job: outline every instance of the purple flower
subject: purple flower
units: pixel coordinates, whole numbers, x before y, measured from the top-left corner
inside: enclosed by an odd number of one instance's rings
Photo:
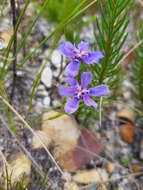
[[[71,76],[73,77],[77,75],[78,73],[79,68],[80,64],[80,61],[82,61],[88,64],[96,63],[98,64],[100,59],[104,58],[104,56],[102,52],[100,51],[90,51],[89,43],[82,41],[79,43],[77,47],[69,42],[67,41],[59,46],[58,48],[62,55],[63,55],[72,59],[71,63],[67,65],[66,70],[66,72],[67,76]]]
[[[97,103],[89,97],[92,96],[100,97],[109,95],[109,90],[107,85],[101,85],[91,88],[87,88],[87,87],[91,81],[92,80],[92,76],[91,72],[83,72],[81,76],[81,84],[78,83],[74,78],[70,77],[65,79],[65,82],[69,84],[71,86],[61,86],[59,89],[60,95],[66,97],[71,97],[66,103],[64,109],[65,107],[65,112],[68,112],[66,113],[71,114],[77,110],[81,99],[82,100],[83,100],[85,104],[85,105],[90,106],[97,107]]]

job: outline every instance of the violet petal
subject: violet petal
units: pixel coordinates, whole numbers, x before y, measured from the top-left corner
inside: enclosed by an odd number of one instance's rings
[[[73,60],[72,62],[68,64],[65,70],[66,71],[66,75],[70,77],[75,77],[78,73],[80,64],[79,61]]]
[[[77,110],[79,105],[80,100],[76,97],[73,98],[68,100],[66,103],[64,108],[66,113],[71,114]]]
[[[101,85],[97,86],[93,88],[89,88],[89,95],[92,96],[100,97],[103,96],[107,96],[109,93],[109,89],[107,85]]]
[[[77,89],[72,87],[65,86],[61,86],[59,89],[59,91],[60,95],[65,97],[74,96],[75,92],[76,94]]]
[[[98,104],[93,100],[89,97],[90,96],[86,94],[86,95],[83,96],[83,100],[85,104],[85,105],[89,106],[93,106],[93,107],[97,108],[97,106]]]
[[[58,49],[61,53],[62,55],[73,58],[75,57],[74,49],[76,48],[71,44],[73,43],[71,43],[67,41],[68,42],[62,43],[64,44],[59,45]]]
[[[88,64],[96,63],[97,65],[99,63],[100,59],[104,58],[104,56],[102,52],[100,51],[92,51],[94,52],[90,52],[88,55],[83,57],[82,60]]]
[[[87,42],[81,41],[78,45],[78,49],[81,51],[89,51],[89,43]]]
[[[65,78],[64,80],[66,83],[72,85],[70,86],[74,86],[78,85],[78,84],[77,80],[72,77],[67,77],[69,78]]]
[[[88,85],[88,83],[89,85],[92,79],[92,75],[91,72],[83,72],[81,76],[81,86],[82,88],[86,88]]]

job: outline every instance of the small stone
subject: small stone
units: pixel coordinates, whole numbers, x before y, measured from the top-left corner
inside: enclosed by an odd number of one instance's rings
[[[106,168],[109,173],[113,173],[115,170],[115,165],[113,163],[109,162],[108,164],[107,162]]]
[[[18,75],[16,76],[23,76],[24,74],[24,72],[19,70],[19,72],[18,70],[16,74]]]
[[[123,190],[121,189],[126,190],[130,190],[134,189],[133,185],[127,180],[129,179],[122,179],[122,181],[118,183],[118,189],[121,190],[119,189]]]
[[[43,104],[40,102],[42,101],[38,99],[36,103],[35,104],[34,111],[38,113],[41,113],[43,110]]]
[[[97,183],[102,183],[107,182],[108,178],[108,174],[105,169],[102,169],[98,168],[96,169],[88,170],[84,170],[79,172],[72,177],[73,181],[77,182],[78,183],[84,184]]]
[[[64,190],[80,190],[76,183],[72,182],[66,182],[64,185]]]
[[[139,163],[135,163],[137,164],[133,164],[131,168],[132,168],[133,172],[136,172],[134,173],[141,171],[143,168],[141,164]]]
[[[0,41],[0,50],[5,49],[7,47],[7,43],[6,43],[2,41]]]
[[[98,190],[99,185],[97,184],[89,184],[91,185],[88,184],[84,186],[83,185],[83,189],[81,187],[81,190],[94,190]]]
[[[120,180],[120,176],[121,177],[118,173],[113,173],[110,178],[111,180],[115,181]]]
[[[135,116],[134,112],[130,109],[124,109],[120,110],[117,114],[117,117],[126,121],[128,121],[132,123],[136,122],[135,121]]]
[[[107,190],[106,186],[104,184],[100,184],[98,188],[98,190]]]
[[[131,97],[131,92],[129,91],[125,91],[123,94],[124,101],[125,100],[129,100]]]
[[[131,147],[127,147],[123,146],[121,152],[120,150],[121,155],[126,156],[124,155],[129,155],[133,152],[132,151]]]
[[[119,185],[117,190],[125,190],[125,188],[121,186],[120,187]]]
[[[73,144],[75,145],[78,138],[80,134],[80,129],[79,131],[78,126],[75,120],[71,117],[65,114],[61,115],[60,114],[60,113],[55,111],[51,111],[43,114],[42,130],[54,140],[56,144],[60,144],[65,142],[65,144]]]
[[[7,44],[8,44],[11,38],[13,31],[14,30],[9,29],[7,30],[3,30],[5,31],[0,32],[0,39],[1,39]]]
[[[35,14],[35,6],[33,2],[31,2],[27,8],[26,15],[26,16],[30,16],[30,17]]]
[[[126,125],[121,126],[120,131],[120,135],[123,141],[124,141],[130,144],[134,142],[135,133],[136,129],[135,126],[134,126],[130,124],[126,124]]]
[[[40,84],[37,89],[37,90],[42,91],[46,90],[45,89],[44,85]]]
[[[61,55],[58,50],[54,50],[52,54],[51,59],[52,63],[58,68],[60,68],[61,64]]]
[[[11,155],[8,159],[8,163],[7,170],[6,172],[3,168],[3,173],[4,179],[6,179],[7,174],[10,178],[9,178],[11,182],[12,187],[13,186],[16,185],[17,181],[18,182],[22,180],[20,179],[25,179],[21,181],[23,181],[22,183],[24,187],[25,186],[29,183],[31,171],[31,161],[22,153],[18,153]],[[4,185],[6,185],[6,180],[5,180],[4,181]],[[1,182],[3,180],[1,179],[0,179]]]
[[[41,77],[41,80],[47,88],[51,87],[52,83],[52,73],[51,69],[47,66],[44,70]]]
[[[0,62],[0,68],[2,68],[4,64],[3,62]],[[0,49],[1,49],[1,44],[0,44]],[[0,42],[1,43],[1,42]]]
[[[62,178],[66,180],[67,181],[71,181],[71,174],[68,172],[64,172]]]
[[[49,106],[50,104],[50,97],[46,96],[48,97],[46,97],[43,99],[43,103],[45,106]]]
[[[37,93],[37,97],[43,97],[48,96],[48,92],[45,90],[38,90]]]
[[[52,141],[50,137],[45,133],[43,131],[37,130],[39,131],[35,131],[35,134],[39,137],[46,147],[49,147],[51,145]],[[39,140],[35,135],[33,135],[32,140],[32,145],[33,149],[38,149],[43,148],[43,146]]]
[[[62,104],[58,101],[58,100],[54,100],[53,102],[53,106],[58,106]]]

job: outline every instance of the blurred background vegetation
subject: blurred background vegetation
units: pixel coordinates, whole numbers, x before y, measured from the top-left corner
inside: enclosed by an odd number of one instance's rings
[[[89,65],[81,64],[81,71],[77,79],[79,79],[82,71],[87,71],[91,70],[93,77],[92,86],[103,84],[107,84],[110,89],[110,97],[101,99],[95,98],[99,105],[98,110],[91,107],[85,107],[82,103],[74,116],[79,123],[87,127],[95,126],[95,122],[100,123],[104,116],[108,117],[110,111],[114,107],[121,103],[134,110],[138,113],[138,118],[143,118],[143,61],[143,26],[142,1],[128,0],[66,0],[18,0],[0,0],[0,21],[2,25],[0,32],[0,113],[6,121],[10,129],[17,135],[17,121],[15,121],[15,116],[9,105],[16,109],[32,127],[41,125],[41,116],[45,111],[55,109],[64,113],[63,105],[66,100],[61,98],[58,93],[58,87],[63,83],[64,71],[65,67],[69,60],[61,57],[60,67],[57,69],[52,60],[53,52],[57,50],[57,46],[65,41],[69,41],[76,45],[82,40],[89,41],[92,50],[99,50],[103,51],[105,58],[98,64]],[[50,96],[50,101],[49,106],[45,107],[40,111],[35,109],[37,103],[39,99],[38,91],[39,85],[43,85],[45,96]],[[48,66],[53,73],[59,69],[59,75],[52,77],[52,84],[49,88],[41,82],[44,71]],[[56,98],[59,104],[53,103]],[[10,27],[4,27],[5,24]],[[129,94],[125,95],[127,91]]]

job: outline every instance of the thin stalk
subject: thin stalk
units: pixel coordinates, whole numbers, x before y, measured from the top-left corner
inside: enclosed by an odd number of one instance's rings
[[[2,80],[5,75],[5,71],[7,66],[7,60],[9,59],[7,59],[9,55],[13,42],[16,34],[18,30],[19,26],[20,25],[22,20],[24,16],[28,6],[30,2],[30,0],[27,0],[25,4],[25,6],[21,12],[17,21],[15,28],[15,30],[11,38],[5,51],[4,52],[3,57],[5,57],[5,63],[2,69],[1,68],[0,76],[0,80]]]
[[[115,69],[126,59],[129,55],[143,43],[143,39],[141,40],[138,42],[136,42],[138,43],[134,45],[123,57],[115,67]]]
[[[101,96],[99,106],[99,123],[100,129],[101,131],[102,121],[102,104],[103,98]]]
[[[32,23],[28,28],[27,32],[26,33],[22,38],[22,39],[18,45],[17,52],[16,53],[17,55],[20,51],[24,43],[25,45],[26,41],[26,40],[28,36],[31,32],[33,28],[36,24],[38,20],[38,19],[41,15],[43,10],[44,10],[47,5],[49,1],[50,0],[46,0],[43,5],[41,10],[37,15],[33,22]]]
[[[12,102],[15,90],[16,80],[16,72],[17,58],[16,54],[17,46],[17,31],[14,30],[16,29],[17,15],[16,4],[15,0],[12,0],[10,1],[11,5],[12,13],[13,27],[13,31],[15,31],[15,36],[13,40],[13,57],[15,57],[13,61],[13,69],[12,67],[13,73],[13,77],[12,88],[10,96],[11,103]]]

